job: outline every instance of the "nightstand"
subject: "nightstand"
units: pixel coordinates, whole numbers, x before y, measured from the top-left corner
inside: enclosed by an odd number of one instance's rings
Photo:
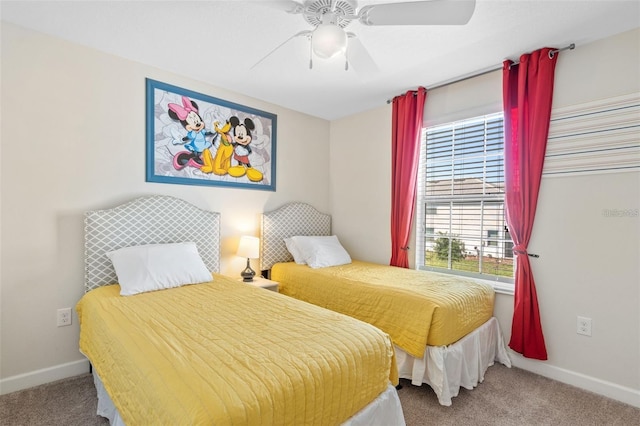
[[[253,285],[253,286],[262,288],[276,292],[278,292],[278,289],[279,283],[265,278],[259,277],[254,277],[252,282],[243,282],[242,279],[239,280],[245,284]]]

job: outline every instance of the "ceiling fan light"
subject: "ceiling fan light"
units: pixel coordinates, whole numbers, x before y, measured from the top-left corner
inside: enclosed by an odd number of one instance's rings
[[[329,23],[318,25],[312,34],[312,40],[311,40],[313,52],[320,58],[331,58],[341,52],[345,52],[347,44],[347,36],[343,29],[334,24]]]

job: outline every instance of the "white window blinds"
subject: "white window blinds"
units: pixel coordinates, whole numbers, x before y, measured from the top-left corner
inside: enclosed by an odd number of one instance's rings
[[[433,127],[424,130],[419,173],[418,213],[419,225],[417,235],[418,254],[417,263],[420,268],[441,270],[493,279],[497,277],[510,281],[513,276],[513,266],[512,243],[505,226],[504,213],[503,117],[501,113]]]

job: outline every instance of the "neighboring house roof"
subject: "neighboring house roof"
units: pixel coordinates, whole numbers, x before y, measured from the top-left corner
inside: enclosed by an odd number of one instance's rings
[[[486,194],[496,194],[504,192],[504,182],[495,183],[484,181],[480,178],[473,178],[452,179],[435,181],[427,181],[426,186],[426,194],[429,196],[463,195],[483,194],[483,186]]]

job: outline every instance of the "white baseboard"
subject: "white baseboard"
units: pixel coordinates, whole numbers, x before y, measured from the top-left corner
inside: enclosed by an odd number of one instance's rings
[[[38,370],[31,372],[0,379],[0,395],[2,395],[47,383],[83,374],[89,372],[89,361],[85,359]]]
[[[633,389],[599,379],[579,373],[550,365],[543,361],[538,361],[526,358],[510,350],[509,353],[513,366],[532,372],[551,379],[577,387],[630,405],[640,408],[640,390]]]

